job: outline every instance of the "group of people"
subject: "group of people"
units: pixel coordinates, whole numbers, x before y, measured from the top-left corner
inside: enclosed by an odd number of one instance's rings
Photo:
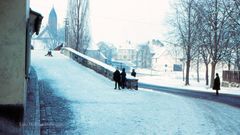
[[[117,89],[117,87],[120,91],[121,87],[123,90],[126,86],[126,75],[125,68],[123,68],[121,74],[120,72],[118,68],[117,68],[115,72],[113,74],[113,79],[115,82],[115,88],[113,89]],[[212,89],[215,90],[216,90],[216,95],[219,95],[220,85],[220,79],[218,73],[216,73],[216,79],[215,77]],[[136,73],[134,69],[133,69],[131,73],[131,76],[136,77]]]
[[[123,68],[121,74],[120,72],[118,68],[117,68],[115,72],[113,74],[113,79],[115,82],[115,88],[113,89],[117,89],[117,87],[120,91],[121,87],[123,90],[126,86],[126,75],[125,68]],[[136,77],[136,73],[134,69],[133,68],[131,75],[135,77]]]

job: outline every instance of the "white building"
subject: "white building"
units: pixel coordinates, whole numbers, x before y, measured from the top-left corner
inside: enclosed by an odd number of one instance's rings
[[[162,47],[153,45],[151,46],[153,51],[154,51],[154,55],[152,59],[152,69],[159,71],[167,72],[171,72],[174,71],[174,65],[175,67],[176,69],[176,66],[180,66],[180,68],[182,64],[181,63],[179,59],[175,57],[171,54],[170,49],[169,51],[166,47]]]
[[[134,62],[136,59],[136,45],[132,43],[130,42],[132,41],[127,41],[127,42],[120,44],[117,49],[117,54],[114,59],[116,60],[125,61],[129,61]]]

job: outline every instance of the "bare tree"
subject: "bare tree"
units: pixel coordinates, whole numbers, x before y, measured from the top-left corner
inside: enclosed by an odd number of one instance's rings
[[[203,19],[201,19],[201,21],[199,22],[201,25],[200,29],[201,28],[198,32],[199,33],[198,38],[199,47],[198,48],[199,52],[198,52],[201,56],[201,60],[202,60],[205,66],[205,79],[206,83],[204,84],[209,85],[209,68],[208,68],[211,61],[210,52],[208,50],[211,40],[211,38],[209,38],[211,34],[208,30],[207,26],[203,23]],[[198,12],[201,14],[203,14],[203,12]],[[200,9],[199,11],[201,11]]]
[[[136,57],[137,61],[136,59],[136,64],[138,67],[145,68],[151,68],[152,66],[152,60],[153,52],[152,54],[151,50],[149,46],[149,43],[145,43],[138,45],[138,49],[139,48],[136,55],[137,55]]]
[[[239,64],[239,27],[237,27],[239,20],[239,12],[236,13],[237,9],[239,11],[239,1],[211,0],[179,0],[176,7],[176,16],[173,21],[173,26],[176,28],[175,31],[178,35],[177,34],[179,44],[183,47],[184,53],[186,60],[186,80],[185,84],[188,85],[189,83],[189,74],[190,62],[195,60],[199,63],[199,57],[195,57],[195,54],[201,54],[203,62],[205,63],[206,69],[206,85],[208,85],[208,66],[211,62],[211,88],[213,83],[217,62],[225,60],[232,62],[232,58],[236,55],[235,63]],[[233,3],[235,3],[235,10],[232,10]]]
[[[211,61],[211,87],[213,86],[213,82],[215,73],[215,69],[218,62],[224,58],[224,56],[228,55],[229,51],[229,43],[231,35],[230,34],[228,20],[229,18],[227,14],[227,8],[222,7],[222,1],[220,0],[213,0],[215,1],[211,1],[211,3],[213,6],[213,8],[209,6],[210,12],[208,20],[210,25],[210,30],[213,34],[212,35],[213,40],[211,45],[209,49],[210,49]]]
[[[183,48],[185,60],[186,60],[186,74],[185,85],[189,85],[189,78],[190,68],[191,62],[195,56],[195,55],[197,51],[196,46],[196,42],[198,27],[199,27],[198,23],[198,19],[197,12],[196,13],[193,7],[194,7],[195,0],[179,0],[176,4],[175,8],[176,10],[176,15],[174,19],[173,17],[173,27],[175,27],[175,33],[179,40],[177,41],[179,42],[178,44]]]
[[[227,13],[228,15],[234,23],[240,26],[240,19],[239,21],[240,17],[240,1],[238,0],[231,0],[227,1],[223,1],[223,4],[226,9],[227,7]],[[229,6],[230,5],[232,6]]]
[[[98,43],[97,44],[99,48],[99,51],[103,53],[107,58],[107,65],[109,62],[110,64],[114,56],[116,56],[117,52],[117,49],[113,44],[102,41]]]
[[[239,40],[240,34],[240,1],[238,0],[232,0],[234,4],[235,5],[230,7],[232,8],[229,8],[229,15],[233,21],[234,22],[232,26],[232,30],[234,37],[233,41],[235,46],[233,53],[233,55],[235,62],[234,61],[235,68],[236,70],[240,70],[240,38]]]
[[[227,13],[229,17],[231,24],[232,22],[232,27],[231,31],[233,35],[233,37],[232,41],[235,47],[234,48],[231,54],[231,57],[226,57],[228,58],[224,61],[227,61],[229,68],[233,63],[235,71],[236,70],[240,70],[240,39],[239,41],[240,33],[240,1],[238,0],[231,0],[227,1],[223,1],[223,4],[226,9],[227,9]],[[230,59],[231,58],[233,59]]]
[[[197,41],[198,47],[198,53],[201,57],[201,61],[204,63],[205,67],[205,77],[206,85],[209,85],[209,68],[208,68],[211,61],[210,53],[209,51],[209,47],[211,43],[211,32],[209,30],[210,26],[209,28],[208,22],[205,21],[206,17],[208,14],[205,9],[204,3],[203,3],[200,1],[197,2],[199,3],[195,3],[195,10],[197,13],[199,19],[198,20],[198,26],[199,24],[198,31]]]
[[[198,3],[198,9],[200,13],[201,16],[205,22],[201,22],[202,24],[203,31],[199,31],[201,32],[201,37],[202,45],[201,50],[202,48],[202,54],[206,68],[209,61],[209,56],[211,60],[211,86],[212,88],[215,73],[215,69],[218,62],[224,60],[225,57],[231,58],[231,53],[233,48],[233,44],[231,42],[233,36],[231,26],[229,14],[228,9],[231,5],[231,3],[224,3],[224,0],[199,0]],[[204,52],[205,50],[207,54]]]
[[[91,34],[90,32],[88,22],[89,24],[89,0],[69,0],[68,7],[68,11],[69,31],[68,36],[69,34],[69,41],[68,45],[78,51],[82,53],[85,53],[91,41]]]

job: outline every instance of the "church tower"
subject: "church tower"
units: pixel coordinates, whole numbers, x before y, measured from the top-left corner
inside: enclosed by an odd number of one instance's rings
[[[54,7],[53,7],[50,12],[48,20],[49,34],[52,34],[50,35],[54,37],[52,38],[56,38],[57,36],[57,15],[55,10]]]

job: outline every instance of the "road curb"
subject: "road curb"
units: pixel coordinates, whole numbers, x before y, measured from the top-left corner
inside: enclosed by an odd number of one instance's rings
[[[195,90],[186,89],[171,87],[156,85],[144,83],[139,83],[139,88],[144,88],[154,90],[156,91],[168,93],[182,96],[201,99],[217,102],[219,103],[223,103],[234,107],[240,108],[240,96],[238,95],[234,95],[230,94],[220,93],[218,97],[215,93]]]
[[[39,92],[38,79],[36,71],[31,66],[30,72],[30,76],[27,83],[27,92],[25,110],[24,117],[24,121],[22,125],[21,125],[23,128],[23,134],[26,135],[40,135],[40,115],[39,98]]]

